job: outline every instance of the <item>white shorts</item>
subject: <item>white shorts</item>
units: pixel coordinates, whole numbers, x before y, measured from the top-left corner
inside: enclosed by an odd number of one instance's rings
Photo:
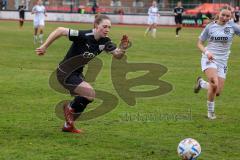
[[[45,26],[45,20],[43,19],[39,19],[35,20],[35,18],[33,23],[34,27],[34,28],[38,28],[40,26]]]
[[[158,21],[158,17],[156,16],[149,16],[148,19],[148,24],[150,25],[155,23],[156,25]]]
[[[201,65],[202,71],[204,71],[209,68],[213,68],[217,69],[217,73],[218,77],[220,77],[224,79],[226,79],[227,69],[227,65],[226,65],[227,63],[220,62],[216,60],[210,61],[205,57],[202,57],[201,61]]]

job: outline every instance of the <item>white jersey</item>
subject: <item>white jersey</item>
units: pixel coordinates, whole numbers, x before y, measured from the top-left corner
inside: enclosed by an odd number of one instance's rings
[[[35,21],[45,20],[45,13],[46,11],[44,6],[42,5],[35,5],[32,10],[32,11],[35,15],[34,20]]]
[[[151,6],[148,10],[148,15],[152,17],[156,17],[160,14],[159,13],[158,7],[155,7]]]
[[[211,22],[213,23],[208,24],[202,32],[199,38],[202,41],[208,41],[208,43],[205,49],[213,54],[214,59],[221,62],[226,63],[229,57],[230,51],[230,47],[231,47],[234,34],[236,34],[240,36],[240,26],[236,24],[233,22],[229,22],[222,26],[217,24],[216,22]],[[203,57],[206,58],[208,57],[204,54]]]
[[[155,23],[156,24],[158,20],[159,12],[158,8],[156,7],[151,6],[148,10],[148,16],[149,14],[148,20],[148,24],[154,24]]]

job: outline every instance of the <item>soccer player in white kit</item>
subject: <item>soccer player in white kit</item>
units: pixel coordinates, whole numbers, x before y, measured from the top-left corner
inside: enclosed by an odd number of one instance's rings
[[[42,3],[42,0],[38,0],[37,3],[38,4],[34,6],[32,10],[32,14],[35,14],[33,22],[34,28],[34,44],[36,44],[38,39],[39,39],[39,40],[42,45],[43,41],[43,31],[45,24],[45,16],[47,16],[46,14],[46,10]],[[38,34],[38,30],[39,32],[39,37]]]
[[[159,16],[159,11],[157,6],[157,2],[155,1],[154,1],[153,0],[152,5],[148,10],[148,25],[149,25],[145,32],[145,37],[151,30],[151,34],[153,38],[156,38],[156,32],[157,22],[160,15]]]
[[[207,115],[209,119],[216,119],[215,112],[215,105],[214,101],[216,96],[219,96],[223,88],[226,76],[227,70],[227,63],[234,34],[240,36],[240,26],[230,20],[232,16],[231,9],[228,7],[223,7],[220,12],[217,20],[207,25],[199,37],[199,40],[197,44],[198,48],[200,49],[202,53],[201,64],[202,70],[205,74],[208,80],[207,82],[200,77],[198,77],[194,90],[195,93],[198,93],[200,89],[207,89],[207,99],[208,115]],[[204,41],[208,41],[206,48],[204,45]]]

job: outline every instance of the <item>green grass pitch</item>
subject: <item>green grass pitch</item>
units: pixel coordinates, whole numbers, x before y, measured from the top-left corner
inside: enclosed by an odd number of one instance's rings
[[[98,57],[103,61],[103,67],[101,71],[93,85],[95,89],[110,93],[118,99],[117,107],[105,115],[86,121],[77,121],[76,126],[84,129],[84,133],[79,135],[60,132],[64,121],[55,116],[55,107],[58,102],[65,99],[72,99],[69,95],[59,93],[50,88],[48,84],[49,77],[65,54],[71,43],[67,38],[63,37],[50,46],[46,55],[42,57],[37,56],[34,51],[37,46],[33,44],[33,28],[31,22],[25,22],[23,29],[19,29],[17,21],[0,21],[0,108],[0,160],[7,160],[74,160],[78,159],[85,160],[178,160],[176,150],[178,143],[183,139],[189,137],[196,139],[201,145],[202,153],[198,160],[239,160],[240,107],[239,101],[240,97],[239,81],[240,77],[240,63],[239,46],[240,40],[237,36],[234,40],[230,57],[228,75],[222,95],[216,99],[216,120],[210,121],[206,118],[206,92],[202,91],[197,95],[193,93],[193,86],[197,76],[202,74],[200,68],[200,53],[195,44],[202,29],[190,28],[183,28],[179,38],[175,38],[175,28],[163,27],[158,28],[156,39],[144,36],[145,26],[119,26],[113,25],[110,36],[117,43],[123,34],[128,34],[134,44],[127,54],[128,63],[151,63],[164,65],[169,70],[160,79],[171,84],[173,88],[168,94],[152,97],[137,97],[135,106],[129,106],[118,94],[114,88],[111,79],[111,63],[112,59],[110,55],[103,53]],[[45,31],[45,40],[49,33],[59,26],[77,29],[91,29],[92,24],[51,23],[47,21]],[[144,91],[155,88],[154,86],[135,86],[134,91]],[[127,78],[139,77],[146,72],[130,72]],[[101,101],[97,99],[89,106],[89,110],[99,105]]]

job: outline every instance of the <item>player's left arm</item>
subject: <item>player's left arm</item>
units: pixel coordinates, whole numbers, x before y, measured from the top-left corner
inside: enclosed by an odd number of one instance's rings
[[[236,35],[240,36],[240,25],[236,24],[238,23],[231,22],[234,32]]]
[[[176,6],[173,11],[175,17],[176,16],[177,16],[176,10]]]
[[[45,6],[44,8],[44,13],[45,17],[47,17],[46,10]]]
[[[36,12],[36,7],[35,5],[32,9],[31,14],[35,14]]]
[[[151,6],[148,10],[148,15],[152,14],[151,13]]]
[[[157,16],[160,17],[160,11],[158,9],[157,14]]]
[[[131,47],[132,44],[127,35],[123,35],[123,36],[120,43],[118,47],[116,47],[116,45],[112,43],[109,43],[109,46],[108,43],[105,47],[105,50],[109,50],[116,59],[121,59],[124,55],[126,53],[127,49]]]
[[[105,45],[105,46],[104,50],[108,53],[111,53],[112,54],[114,58],[120,59],[124,56],[125,52],[126,51],[119,49],[121,48],[118,48],[116,44],[110,41],[108,41]]]

